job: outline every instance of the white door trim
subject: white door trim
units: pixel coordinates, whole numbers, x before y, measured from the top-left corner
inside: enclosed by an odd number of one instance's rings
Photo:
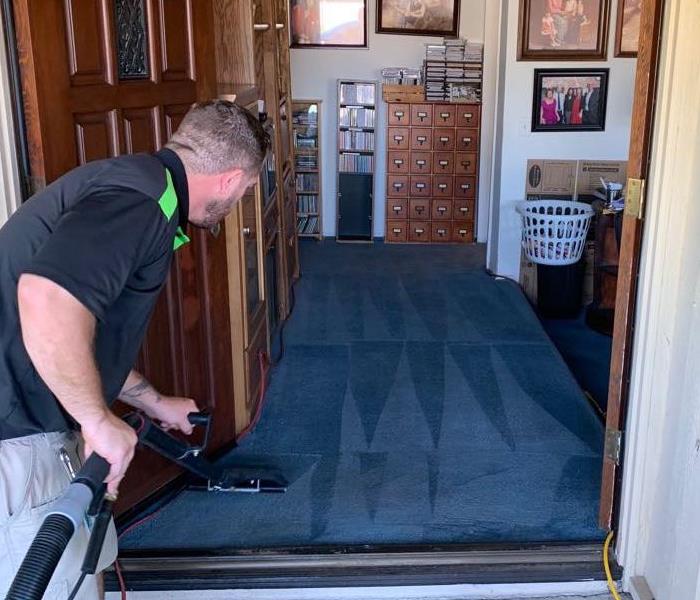
[[[2,15],[0,15],[0,226],[4,223],[21,202],[21,191],[19,179],[19,172],[16,152],[11,92],[10,91],[8,66],[5,42],[5,33],[2,21]]]

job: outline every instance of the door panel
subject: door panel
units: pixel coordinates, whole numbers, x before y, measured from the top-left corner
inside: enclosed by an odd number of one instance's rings
[[[110,111],[76,114],[74,118],[75,122],[77,153],[77,164],[84,164],[90,161],[118,155],[118,137],[116,121],[116,111]]]
[[[144,108],[126,109],[122,111],[122,119],[124,135],[124,151],[129,154],[144,152],[155,152],[160,146],[160,111],[158,107]]]
[[[80,2],[76,0],[64,0],[66,20],[66,43],[68,51],[71,86],[81,86],[108,83],[112,77],[108,67],[108,58],[111,41],[109,37],[109,27],[104,25],[109,22],[107,6],[105,1],[95,2]]]
[[[179,81],[195,79],[194,69],[192,35],[192,9],[191,0],[181,0],[176,2],[164,0],[159,0],[160,30],[160,37],[162,68],[162,81]]]

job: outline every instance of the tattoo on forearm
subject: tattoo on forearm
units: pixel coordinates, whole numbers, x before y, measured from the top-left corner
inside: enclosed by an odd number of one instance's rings
[[[160,394],[154,389],[148,381],[142,378],[139,382],[130,387],[123,390],[120,395],[122,399],[132,403],[155,402],[160,402],[161,398]]]

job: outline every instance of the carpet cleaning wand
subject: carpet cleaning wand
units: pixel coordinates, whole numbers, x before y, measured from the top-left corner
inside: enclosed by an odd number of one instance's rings
[[[94,502],[98,501],[103,508],[104,482],[110,468],[109,462],[93,452],[88,458],[71,483],[67,490],[54,506],[45,518],[26,555],[16,575],[5,600],[41,600],[55,570],[66,548],[74,534],[85,522],[85,518]],[[106,520],[105,529],[109,521],[109,514],[96,522],[96,526]],[[111,501],[107,508],[111,514]],[[102,545],[100,540],[97,553]],[[102,507],[98,514],[102,514]],[[97,537],[93,535],[90,540]]]

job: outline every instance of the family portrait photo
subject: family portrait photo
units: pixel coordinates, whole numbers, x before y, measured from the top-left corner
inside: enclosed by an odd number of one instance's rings
[[[532,131],[604,131],[608,69],[592,70],[574,69],[564,70],[549,70],[535,70],[532,124]]]
[[[459,18],[459,0],[377,0],[377,33],[394,33],[412,35],[456,36],[458,32]]]
[[[642,0],[619,0],[618,4],[617,25],[615,52],[615,57],[636,57],[638,48],[640,27],[640,21],[642,6]]]
[[[367,31],[366,20],[367,14],[366,0],[290,0],[291,47],[367,47]]]
[[[564,60],[573,58],[590,59],[600,59],[605,58],[607,36],[609,0],[520,0],[519,60],[536,59]]]

